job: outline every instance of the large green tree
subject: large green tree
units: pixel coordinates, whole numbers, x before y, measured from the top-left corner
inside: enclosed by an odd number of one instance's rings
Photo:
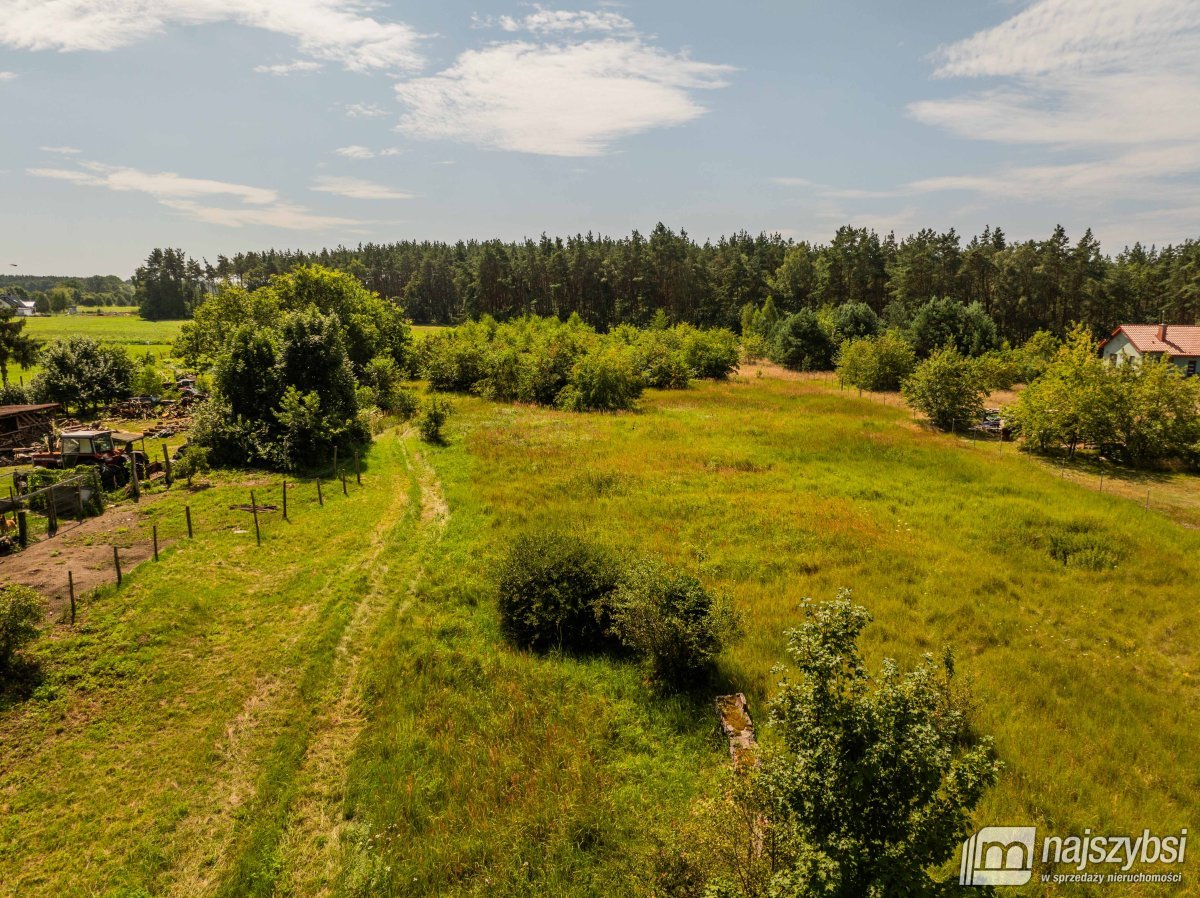
[[[38,344],[33,338],[24,332],[26,320],[15,315],[14,310],[5,306],[0,308],[0,384],[8,386],[8,367],[10,363],[26,367],[33,364],[37,354]]]
[[[129,396],[135,369],[134,364],[124,349],[118,345],[104,344],[83,335],[48,342],[37,356],[43,370],[33,381],[32,390],[41,398],[83,411],[91,411],[99,406]]]

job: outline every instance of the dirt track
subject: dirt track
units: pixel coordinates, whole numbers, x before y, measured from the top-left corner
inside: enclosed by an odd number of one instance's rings
[[[22,552],[0,559],[0,583],[20,583],[34,588],[49,600],[51,616],[57,616],[68,603],[68,570],[72,571],[77,598],[102,585],[116,581],[111,547],[118,544],[123,574],[153,555],[152,545],[146,540],[130,540],[130,536],[143,516],[144,510],[155,501],[155,497],[145,497],[140,505],[123,505],[108,509],[104,515],[80,523],[63,521],[56,537],[35,543]],[[160,550],[168,544],[162,541]]]

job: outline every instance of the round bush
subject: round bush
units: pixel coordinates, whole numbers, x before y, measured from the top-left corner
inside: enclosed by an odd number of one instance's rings
[[[619,574],[617,565],[608,551],[574,537],[556,533],[535,533],[518,537],[501,566],[499,581],[499,604],[502,627],[507,637],[519,646],[541,650],[556,647],[593,651],[606,647],[609,640],[608,598],[617,585]]]
[[[45,612],[45,603],[36,591],[23,585],[11,584],[0,587],[0,671],[8,670],[14,653],[23,646],[38,636]]]

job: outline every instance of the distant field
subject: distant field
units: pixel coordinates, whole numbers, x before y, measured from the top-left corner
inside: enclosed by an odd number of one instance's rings
[[[181,504],[191,501],[201,532],[128,577],[125,588],[85,604],[80,630],[61,629],[35,649],[48,675],[40,697],[0,712],[0,818],[0,896],[65,894],[426,896],[650,895],[653,858],[728,761],[714,733],[710,697],[657,698],[633,666],[607,660],[533,655],[508,649],[498,631],[493,579],[498,558],[525,527],[549,525],[669,558],[734,596],[748,634],[722,661],[719,688],[744,690],[760,723],[799,601],[850,587],[876,619],[863,636],[872,665],[888,654],[909,663],[949,642],[978,700],[978,727],[994,735],[1006,770],[975,815],[974,824],[1032,824],[1062,833],[1168,831],[1193,824],[1200,773],[1200,669],[1191,586],[1200,579],[1200,533],[1130,498],[1099,492],[1087,468],[1060,472],[1005,446],[926,432],[901,408],[840,392],[828,382],[763,376],[647,396],[639,413],[580,415],[457,397],[445,447],[424,447],[410,434],[386,433],[371,451],[363,490],[326,487],[326,509],[316,508],[312,482],[296,484],[290,525],[269,514],[261,551],[246,513],[228,509],[254,486],[261,501],[279,502],[278,477],[220,478],[215,488],[150,504],[139,538],[156,522],[165,539],[181,534]],[[1107,887],[1034,885],[1013,894],[1104,895]],[[1171,478],[1171,495],[1200,495],[1196,478]],[[1177,887],[1121,887],[1121,895],[1178,895]]]
[[[47,341],[77,335],[85,335],[101,341],[122,344],[135,359],[139,359],[147,352],[158,358],[170,357],[171,343],[178,333],[183,321],[146,321],[134,315],[59,315],[26,319],[26,331],[38,340]],[[12,381],[27,380],[41,369],[36,365],[28,369],[10,366],[9,375]]]

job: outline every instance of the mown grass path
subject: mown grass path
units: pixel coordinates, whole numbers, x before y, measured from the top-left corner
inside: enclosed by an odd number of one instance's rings
[[[402,570],[416,558],[423,494],[410,451],[396,434],[381,437],[359,488],[346,497],[329,487],[324,509],[298,488],[293,492],[291,522],[271,521],[261,550],[241,519],[214,520],[226,494],[239,498],[242,488],[219,487],[202,495],[209,506],[196,542],[180,544],[157,565],[142,566],[120,592],[109,591],[86,608],[78,632],[61,632],[43,649],[46,666],[58,669],[63,695],[34,700],[0,718],[0,870],[0,895],[120,893],[125,888],[180,895],[271,893],[285,848],[284,837],[306,832],[321,803],[312,799],[336,794],[336,747],[357,714],[354,671],[382,616],[395,611],[409,590]]]

